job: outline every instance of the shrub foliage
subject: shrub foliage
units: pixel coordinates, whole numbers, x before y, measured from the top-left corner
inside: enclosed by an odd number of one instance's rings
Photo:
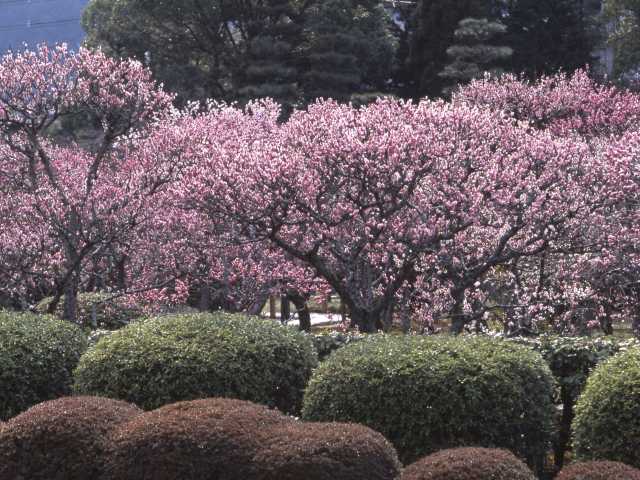
[[[304,424],[267,407],[240,400],[215,398],[171,404],[136,417],[113,432],[103,480],[139,480],[143,479],[164,480],[245,480],[249,479],[276,480],[395,480],[400,470],[395,451],[381,435],[363,426],[335,424]]]
[[[495,449],[462,447],[453,449],[442,450],[421,459],[405,468],[401,480],[535,480],[535,476],[529,468],[509,451],[501,449]]]
[[[129,400],[147,410],[177,401],[220,396],[244,399],[276,407],[286,412],[297,412],[300,407],[304,388],[317,362],[315,352],[309,338],[301,333],[272,321],[220,313],[187,315],[154,318],[134,323],[102,339],[84,354],[75,372],[75,392]]]
[[[627,351],[620,353],[597,367],[589,378],[583,393],[577,401],[575,418],[572,426],[574,435],[574,446],[577,457],[586,460],[609,460],[622,462],[640,468],[640,348],[632,348]]]
[[[470,445],[509,448],[533,464],[539,462],[549,447],[553,409],[551,401],[553,380],[547,366],[538,354],[525,347],[498,340],[471,337],[443,338],[378,336],[340,349],[319,366],[312,377],[304,399],[303,418],[309,420],[358,422],[368,426],[384,434],[394,445],[405,463],[441,449]]]
[[[84,328],[112,330],[120,328],[127,324],[132,320],[140,317],[144,314],[141,309],[129,304],[124,297],[119,297],[113,298],[113,294],[100,292],[79,293],[77,300],[78,309],[77,316],[77,322]],[[53,298],[54,297],[47,297],[39,302],[36,306],[36,311],[40,313],[46,313]],[[56,308],[55,314],[62,319],[64,303],[64,296],[62,296]]]
[[[621,341],[614,338],[592,337],[565,337],[553,335],[543,335],[535,338],[516,338],[512,340],[529,346],[540,353],[547,362],[563,393],[561,395],[565,396],[575,402],[582,391],[591,372],[597,365],[619,352],[627,349],[638,344],[636,340],[627,340]]]
[[[113,427],[142,412],[136,407],[121,401],[95,397],[67,397],[41,403],[12,419],[0,431],[0,479],[54,480],[85,480],[95,478],[100,474],[103,455],[107,444],[107,435]]]
[[[555,480],[640,480],[640,471],[623,463],[608,461],[592,461],[588,462],[580,462],[572,464],[564,468],[557,476]]]
[[[268,480],[389,480],[396,479],[400,470],[396,452],[389,442],[380,434],[362,425],[338,423],[322,423],[288,422],[281,425],[271,433],[255,459],[259,466],[260,474],[257,478]]]
[[[133,480],[143,479],[166,480],[200,480],[224,478],[229,480],[256,478],[256,465],[252,460],[269,430],[275,427],[285,419],[279,412],[244,401],[232,399],[205,399],[168,405],[136,417],[113,432],[104,471],[104,480]]]
[[[326,359],[332,352],[347,345],[361,340],[365,338],[365,335],[360,333],[331,331],[313,335],[311,337],[317,352],[319,360],[322,361]]]
[[[82,331],[75,325],[48,316],[0,311],[0,419],[5,420],[40,402],[70,394],[72,380],[72,372],[86,347],[86,339]]]
[[[547,362],[557,382],[558,388],[556,389],[555,402],[562,405],[562,410],[559,421],[558,434],[554,443],[554,455],[556,466],[561,467],[564,462],[564,457],[570,442],[571,424],[573,420],[575,403],[583,390],[589,375],[597,365],[619,352],[638,345],[637,340],[625,340],[621,341],[613,338],[592,337],[564,337],[552,335],[544,335],[534,338],[516,338],[512,340],[529,346],[540,353]]]

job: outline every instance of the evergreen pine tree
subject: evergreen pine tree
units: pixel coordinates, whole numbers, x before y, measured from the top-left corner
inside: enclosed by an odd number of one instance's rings
[[[298,76],[298,71],[296,67],[295,50],[299,46],[301,31],[301,27],[296,21],[297,14],[290,0],[268,0],[256,11],[256,21],[248,25],[251,30],[251,40],[247,51],[245,67],[237,80],[240,85],[238,92],[242,100],[269,97],[281,103],[286,111],[294,106],[299,99]]]
[[[419,0],[409,24],[411,30],[409,44],[409,54],[407,62],[408,76],[412,85],[407,91],[408,95],[415,98],[427,96],[440,96],[445,82],[439,74],[444,68],[448,60],[446,51],[455,41],[454,34],[460,20],[468,17],[481,18],[491,18],[493,0]]]
[[[560,70],[571,72],[594,62],[593,52],[600,40],[595,16],[599,13],[600,0],[504,0],[504,14],[500,20],[508,27],[503,41],[514,49],[508,69],[516,73],[523,73],[531,79]]]
[[[449,95],[454,87],[461,83],[466,83],[475,78],[480,78],[486,71],[496,76],[504,71],[499,65],[511,56],[513,52],[511,47],[495,45],[489,43],[495,36],[506,33],[506,26],[502,23],[485,19],[466,18],[460,21],[458,28],[454,31],[455,44],[447,49],[447,54],[451,60],[439,75],[450,83],[443,88],[444,95]]]
[[[360,95],[381,90],[386,80],[391,76],[392,63],[395,46],[395,41],[390,31],[390,19],[379,1],[375,0],[319,0],[308,10],[305,28],[305,40],[301,57],[304,73],[301,77],[305,100],[308,102],[320,97],[331,98],[341,101],[349,101],[353,95]]]

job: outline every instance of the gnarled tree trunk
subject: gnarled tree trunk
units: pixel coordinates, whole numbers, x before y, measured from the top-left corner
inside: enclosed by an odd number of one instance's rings
[[[311,331],[311,321],[310,312],[308,308],[307,302],[307,298],[299,293],[295,292],[289,291],[287,295],[289,299],[294,305],[296,309],[298,315],[299,323],[299,329],[307,332]]]

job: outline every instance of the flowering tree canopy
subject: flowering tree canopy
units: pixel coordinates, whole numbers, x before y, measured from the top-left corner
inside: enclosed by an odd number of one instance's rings
[[[452,99],[453,103],[483,107],[504,112],[517,120],[526,122],[538,129],[545,129],[557,136],[578,135],[584,138],[604,137],[621,135],[631,128],[636,128],[640,119],[640,96],[626,90],[619,90],[612,86],[600,84],[590,78],[587,71],[579,70],[570,76],[562,73],[543,77],[534,84],[510,74],[497,78],[486,78],[474,81],[459,90]]]
[[[228,108],[214,110],[193,120],[208,144],[207,153],[181,190],[184,203],[207,215],[210,220],[234,226],[224,231],[230,242],[265,241],[310,268],[339,294],[348,307],[355,325],[366,331],[387,327],[398,304],[417,297],[429,306],[429,315],[450,315],[457,332],[466,323],[465,305],[478,283],[490,270],[519,258],[537,255],[559,239],[592,200],[584,173],[589,151],[582,143],[559,140],[544,132],[532,132],[500,113],[425,101],[419,104],[383,100],[360,109],[327,101],[310,106],[307,111],[295,112],[286,124],[277,125],[278,111],[273,104],[252,105],[245,111]]]
[[[488,79],[476,81],[460,90],[453,99],[455,104],[471,105],[502,112],[525,124],[571,141],[587,143],[589,151],[584,154],[585,159],[592,158],[590,166],[585,165],[584,176],[591,181],[584,186],[592,191],[589,196],[598,204],[596,208],[587,209],[588,213],[576,226],[573,236],[565,236],[561,245],[549,250],[524,269],[530,272],[517,278],[518,288],[511,289],[520,298],[515,302],[529,305],[528,318],[544,317],[560,319],[562,328],[582,328],[586,323],[601,324],[607,332],[611,332],[611,314],[619,313],[632,318],[635,330],[640,329],[640,314],[637,310],[639,271],[637,267],[637,251],[638,159],[637,140],[640,121],[640,95],[594,82],[585,71],[579,71],[570,76],[563,74],[543,78],[533,85],[509,75],[496,80]]]
[[[214,103],[177,112],[171,108],[171,98],[155,86],[147,71],[138,62],[110,60],[100,53],[41,48],[34,52],[7,55],[0,64],[0,274],[5,287],[18,291],[46,285],[59,299],[65,295],[65,317],[73,319],[78,288],[105,288],[126,293],[138,292],[147,302],[181,302],[199,288],[204,309],[211,293],[224,297],[221,307],[257,312],[269,292],[293,292],[303,301],[309,294],[334,290],[348,307],[353,324],[365,332],[388,328],[398,315],[414,315],[427,322],[447,317],[455,333],[491,312],[521,327],[541,318],[571,323],[587,309],[595,322],[615,311],[632,312],[640,297],[638,249],[638,171],[640,96],[593,82],[585,72],[545,78],[533,85],[510,76],[475,81],[455,94],[451,102],[381,100],[362,108],[322,100],[280,122],[280,107],[271,101],[253,102],[244,108]],[[56,138],[51,133],[59,119],[73,117],[93,120],[99,131],[91,145]]]
[[[51,49],[41,45],[36,51],[5,55],[0,63],[0,168],[2,179],[0,202],[3,235],[0,239],[3,271],[9,279],[22,278],[23,285],[40,277],[53,282],[57,296],[51,307],[55,309],[58,299],[65,293],[64,317],[74,320],[76,313],[75,301],[81,274],[91,267],[92,274],[100,276],[110,263],[117,263],[129,239],[134,237],[149,215],[150,197],[172,179],[177,165],[158,162],[159,158],[136,154],[136,142],[147,125],[170,113],[171,97],[156,88],[147,70],[137,62],[112,60],[101,54],[82,49],[77,53],[70,53],[62,46]],[[47,135],[56,121],[74,115],[82,115],[99,125],[99,137],[91,148],[83,148],[76,144],[58,145]]]

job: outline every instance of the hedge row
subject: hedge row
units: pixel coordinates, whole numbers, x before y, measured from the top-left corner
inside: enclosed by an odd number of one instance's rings
[[[334,352],[315,372],[306,391],[302,415],[305,420],[357,422],[366,425],[382,433],[394,444],[402,460],[407,463],[432,452],[453,447],[472,445],[507,448],[527,460],[530,465],[539,468],[551,442],[553,407],[552,403],[553,379],[541,356],[525,347],[502,341],[483,338],[443,338],[381,335],[371,337]]]
[[[270,405],[292,413],[300,409],[304,388],[317,361],[311,341],[305,335],[270,321],[223,314],[209,314],[166,317],[137,322],[104,337],[86,352],[87,338],[78,326],[49,316],[0,311],[0,420],[9,418],[39,402],[67,395],[73,390],[77,393],[101,395],[133,402],[147,409],[180,400],[218,396],[237,397]],[[75,368],[75,386],[72,378]]]
[[[554,454],[556,467],[563,467],[565,453],[570,448],[571,434],[571,427],[574,417],[574,409],[576,401],[583,390],[589,376],[595,367],[619,352],[624,351],[638,345],[637,340],[621,340],[609,337],[562,337],[555,335],[544,335],[537,337],[515,338],[509,340],[526,345],[540,353],[548,364],[557,382],[558,387],[555,392],[555,403],[562,405],[556,437],[554,441]]]
[[[581,462],[575,463],[563,469],[556,478],[555,480],[640,480],[640,470],[619,462],[605,461],[591,461],[587,462]]]
[[[452,449],[442,450],[421,459],[405,468],[401,480],[536,480],[533,472],[520,460],[510,452],[502,449],[477,448],[463,447]]]
[[[130,404],[115,400],[93,397],[66,397],[42,403],[11,419],[0,431],[0,478],[5,479],[54,480],[83,480],[95,478],[101,473],[106,452],[109,446],[107,436],[115,426],[128,420],[141,413],[140,409]]]
[[[132,402],[147,410],[180,400],[214,397],[230,397],[253,401],[278,408],[287,413],[295,413],[300,410],[304,389],[317,362],[316,355],[311,341],[306,335],[272,321],[238,315],[218,313],[170,316],[138,321],[103,338],[83,355],[74,374],[75,378],[74,391],[78,394],[103,396]]]
[[[573,427],[575,452],[578,458],[589,460],[608,460],[621,462],[640,468],[640,348],[632,348],[611,358],[597,367],[587,381],[586,386],[576,405],[576,413]]]
[[[0,431],[0,478],[27,478],[31,480],[85,480],[92,477],[107,480],[251,480],[394,480],[400,475],[400,465],[393,447],[378,433],[363,426],[333,423],[306,424],[263,406],[232,399],[208,399],[176,403],[145,413],[126,403],[97,397],[73,397],[52,401],[39,405],[12,419]]]
[[[366,338],[365,334],[354,332],[344,332],[333,331],[310,335],[318,355],[318,359],[322,361],[328,358],[331,353],[339,349],[352,343],[360,341]]]
[[[558,402],[562,403],[562,397],[575,402],[584,389],[587,379],[595,367],[619,352],[639,345],[637,341],[633,339],[621,340],[610,337],[563,337],[555,335],[543,335],[536,337],[524,337],[512,338],[508,340],[526,345],[540,353],[547,363],[562,390],[558,392]]]
[[[307,392],[303,414],[306,418],[357,421],[377,429],[393,440],[403,460],[410,460],[421,454],[452,446],[468,444],[505,447],[523,456],[532,464],[533,457],[527,446],[517,447],[517,440],[508,440],[515,430],[486,414],[492,401],[497,406],[496,411],[510,411],[509,401],[494,396],[519,399],[511,393],[509,360],[484,353],[486,348],[494,349],[499,342],[521,344],[541,354],[556,379],[556,388],[552,389],[555,402],[563,404],[558,434],[553,438],[557,465],[561,466],[573,430],[575,453],[581,459],[603,459],[624,462],[640,468],[640,349],[636,340],[546,336],[530,339],[491,340],[468,337],[454,339],[378,338],[373,336],[333,353],[314,375]],[[523,437],[536,435],[540,428],[532,422],[522,430]],[[490,372],[496,376],[496,380],[488,379],[484,385],[477,379]],[[534,441],[531,446],[542,452],[542,444]],[[548,432],[546,418],[540,426],[544,432]],[[531,399],[540,406],[549,404],[542,402]],[[579,397],[574,418],[574,406]]]
[[[97,397],[66,397],[38,404],[0,426],[0,478],[40,480],[85,480],[90,477],[105,480],[241,480],[250,479],[273,480],[393,480],[400,477],[400,465],[393,447],[378,433],[361,425],[334,423],[304,423],[263,406],[240,400],[216,398],[174,403],[146,413],[126,402]],[[535,480],[532,471],[511,452],[500,449],[465,447],[439,451],[425,457],[406,467],[402,473],[401,480]],[[601,461],[572,464],[561,471],[556,480],[640,480],[640,470],[618,462]]]
[[[86,337],[78,327],[67,322],[50,317],[26,313],[19,313],[0,311],[0,420],[5,420],[39,402],[67,395],[71,392],[72,372],[86,348]]]
[[[326,359],[309,379],[318,361],[311,337],[268,320],[225,314],[194,314],[142,320],[103,337],[83,355],[87,339],[77,326],[46,316],[0,312],[0,420],[6,419],[39,402],[70,394],[73,368],[76,394],[99,395],[135,403],[147,411],[175,401],[219,396],[249,400],[296,414],[301,411],[305,386],[303,417],[308,420],[357,422],[374,428],[389,437],[406,463],[439,450],[468,445],[507,448],[538,469],[552,437],[552,394],[560,392],[560,398],[573,404],[588,377],[587,386],[579,400],[574,423],[575,452],[580,459],[605,459],[640,466],[640,350],[631,343],[600,340],[545,338],[525,342],[543,355],[561,386],[555,391],[550,371],[539,354],[514,342],[478,337],[359,336],[327,335],[315,340]],[[592,375],[587,377],[594,365],[600,364]]]

